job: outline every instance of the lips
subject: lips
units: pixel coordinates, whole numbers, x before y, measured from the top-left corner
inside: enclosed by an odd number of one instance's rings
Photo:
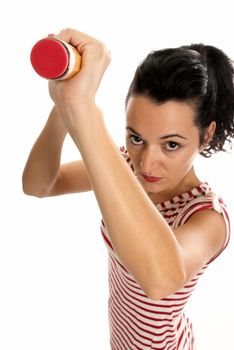
[[[154,183],[159,181],[163,178],[161,177],[147,176],[148,175],[141,174],[144,179],[148,182]]]

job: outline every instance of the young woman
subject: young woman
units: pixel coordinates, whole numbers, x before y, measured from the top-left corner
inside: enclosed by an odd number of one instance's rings
[[[110,289],[109,310],[111,350],[147,349],[182,350],[195,349],[192,325],[184,313],[184,307],[201,275],[207,267],[226,247],[229,239],[229,221],[225,204],[211,189],[207,183],[199,179],[194,171],[193,162],[197,155],[208,157],[214,152],[223,150],[224,143],[234,136],[234,96],[232,63],[223,52],[213,46],[194,45],[151,52],[138,67],[126,97],[126,148],[119,150],[113,142],[105,126],[101,111],[95,103],[95,95],[103,75],[110,61],[110,53],[101,42],[83,33],[68,28],[55,36],[75,46],[82,56],[82,69],[77,75],[66,81],[49,81],[49,91],[55,105],[44,128],[31,150],[23,175],[23,189],[26,194],[42,197],[93,190],[103,217],[101,231],[109,251],[109,277]],[[82,160],[60,165],[61,150],[68,131],[81,154]]]

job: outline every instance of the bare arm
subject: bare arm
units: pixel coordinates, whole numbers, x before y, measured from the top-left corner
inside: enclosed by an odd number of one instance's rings
[[[222,214],[209,210],[193,215],[187,223],[173,231],[155,207],[137,180],[114,144],[103,123],[101,113],[97,108],[85,106],[84,116],[87,121],[82,133],[74,128],[72,132],[73,137],[80,150],[88,171],[97,200],[113,245],[118,255],[125,266],[137,280],[148,297],[155,299],[160,299],[179,290],[220,250],[225,240],[225,226]],[[95,118],[91,122],[87,115],[91,115]],[[95,143],[95,152],[97,156],[93,157],[94,147]],[[75,115],[70,110],[67,115]],[[91,138],[93,145],[89,142]]]
[[[65,194],[70,193],[87,191],[91,189],[90,183],[88,177],[84,164],[82,160],[62,165],[60,165],[62,147],[67,131],[62,120],[58,114],[56,108],[54,107],[51,112],[47,122],[44,128],[35,143],[31,151],[24,169],[22,180],[23,184],[23,189],[26,194],[41,197]]]
[[[59,39],[69,42],[76,47],[82,56],[82,67],[80,72],[70,80],[60,83],[53,81],[50,85],[50,94],[56,105],[70,135],[77,146],[82,156],[104,220],[116,252],[128,270],[135,278],[149,297],[159,299],[178,290],[197,272],[204,262],[208,261],[220,248],[224,240],[225,231],[221,217],[217,226],[215,216],[206,215],[206,226],[203,215],[197,215],[194,220],[189,222],[176,232],[172,230],[153,204],[124,160],[111,138],[105,126],[101,112],[95,102],[95,95],[102,77],[110,59],[106,50],[101,43],[82,33],[71,30],[66,30],[57,35]],[[202,252],[193,248],[195,239],[198,247],[202,246]],[[204,228],[206,232],[206,239],[204,240]]]

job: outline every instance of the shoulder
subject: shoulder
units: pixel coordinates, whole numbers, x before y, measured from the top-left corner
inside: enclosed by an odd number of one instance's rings
[[[186,283],[191,280],[194,276],[218,256],[224,249],[227,244],[227,229],[222,214],[210,209],[205,209],[195,213],[188,219],[186,223],[180,226],[174,230],[174,233],[183,253],[185,263],[186,275]]]
[[[191,200],[184,208],[180,215],[176,230],[178,238],[196,245],[203,252],[206,259],[206,263],[214,260],[226,247],[230,238],[230,223],[226,205],[220,197],[214,192],[210,188],[207,184],[205,184],[204,191],[201,195]]]
[[[203,183],[197,187],[195,195],[191,198],[183,208],[177,218],[176,227],[184,224],[195,214],[202,211],[206,211],[208,214],[210,209],[217,213],[222,214],[224,220],[228,229],[230,229],[230,222],[227,207],[223,200],[217,193],[213,191],[207,183]]]
[[[196,212],[192,215],[190,217],[184,225],[180,226],[182,232],[183,229],[192,234],[194,233],[195,237],[201,239],[205,243],[206,241],[210,243],[211,249],[216,251],[222,248],[226,242],[227,230],[226,224],[222,214],[212,209],[204,209]]]

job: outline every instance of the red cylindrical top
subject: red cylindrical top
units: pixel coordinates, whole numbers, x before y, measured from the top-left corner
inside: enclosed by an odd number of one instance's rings
[[[44,38],[37,42],[32,49],[30,57],[31,63],[35,71],[42,77],[48,79],[54,79],[59,77],[64,74],[68,67],[69,61],[69,57],[68,52],[65,46],[61,42],[54,39]]]

